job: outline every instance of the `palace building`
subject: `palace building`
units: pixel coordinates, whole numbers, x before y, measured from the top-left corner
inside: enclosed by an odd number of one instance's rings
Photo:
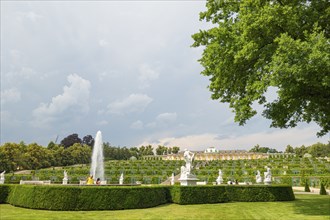
[[[213,147],[209,147],[204,151],[191,151],[196,154],[195,155],[194,160],[201,160],[205,161],[218,160],[238,160],[245,159],[249,160],[258,159],[266,159],[270,157],[270,156],[275,157],[286,157],[293,156],[293,154],[281,153],[265,153],[253,152],[249,152],[245,150],[218,150]],[[144,156],[143,159],[148,160],[180,160],[184,160],[183,155],[183,151],[176,154],[161,155],[153,156]]]

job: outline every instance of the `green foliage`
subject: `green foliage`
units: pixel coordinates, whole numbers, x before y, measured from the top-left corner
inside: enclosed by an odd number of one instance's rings
[[[172,197],[172,201],[175,203],[182,204],[180,205],[189,204],[196,204],[217,203],[228,202],[229,200],[226,191],[225,186],[173,186],[170,190]]]
[[[268,153],[277,153],[279,152],[275,149],[270,148],[266,147],[261,147],[258,145],[254,146],[251,150],[250,148],[249,152],[253,152]]]
[[[0,195],[0,201],[5,202],[17,206],[36,209],[61,210],[115,210],[153,207],[164,203],[191,204],[218,203],[232,201],[290,201],[295,199],[291,187],[287,186],[191,186],[174,186],[170,187],[166,186],[149,187],[139,186],[130,187],[126,186],[60,186],[52,185],[48,186],[38,185],[5,185],[0,187],[2,193]]]
[[[12,185],[10,193],[8,197],[8,203],[18,206],[29,208],[38,209],[61,210],[112,210],[136,208],[144,208],[151,207],[166,203],[168,202],[168,191],[167,187],[127,187],[123,186],[119,187],[97,186],[87,186],[83,187],[71,186],[42,186],[20,185]]]
[[[78,134],[74,134],[76,133],[72,134],[66,137],[62,140],[61,141],[60,145],[64,147],[65,148],[69,148],[69,147],[74,145],[75,143],[82,144],[82,140],[79,138]]]
[[[10,192],[10,185],[5,184],[1,184],[0,187],[0,204],[5,203],[7,203],[7,199]]]
[[[272,120],[271,126],[283,128],[292,127],[303,121],[308,123],[312,121],[316,122],[321,128],[317,135],[323,136],[330,131],[330,61],[329,26],[328,22],[330,18],[329,9],[329,1],[324,0],[307,2],[302,0],[292,1],[240,1],[208,0],[206,4],[207,11],[200,13],[200,19],[217,24],[207,30],[201,30],[192,36],[195,41],[193,47],[205,47],[202,57],[199,61],[205,69],[201,73],[210,79],[209,89],[212,94],[212,99],[216,99],[229,104],[236,114],[235,121],[242,125],[258,112],[251,107],[256,103],[264,106],[263,116]],[[276,88],[278,96],[275,100],[267,100],[265,94],[272,88]]]
[[[310,192],[310,189],[307,181],[305,181],[305,186],[304,191],[306,192]]]
[[[292,189],[292,187],[288,186],[268,186],[264,185],[256,186],[246,186],[228,185],[227,187],[226,185],[226,190],[228,197],[230,201],[245,201],[250,202],[273,201],[290,201],[295,199]]]
[[[319,194],[322,195],[327,195],[327,193],[325,189],[324,185],[321,181],[320,191]]]

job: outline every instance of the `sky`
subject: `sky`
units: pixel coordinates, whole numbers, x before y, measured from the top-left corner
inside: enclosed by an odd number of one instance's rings
[[[329,135],[317,139],[316,132],[321,129],[314,123],[301,123],[297,127],[289,129],[270,128],[271,121],[257,115],[242,126],[234,122],[234,114],[228,105],[210,98],[211,94],[208,90],[209,81],[207,77],[201,75],[202,67],[197,60],[202,56],[203,48],[191,48],[193,42],[191,35],[202,29],[211,28],[211,24],[199,21],[199,13],[205,10],[205,1],[1,1],[1,143],[23,141],[28,144],[34,142],[46,147],[51,140],[59,142],[70,134],[77,133],[81,139],[86,135],[95,136],[98,130],[102,131],[103,141],[115,146],[136,147],[149,144],[153,145],[178,146],[182,149],[203,150],[212,146],[219,150],[250,149],[257,144],[283,151],[288,144],[295,147],[308,146],[317,142],[327,143]],[[276,97],[275,90],[268,93],[268,99]],[[260,111],[263,107],[255,106]]]

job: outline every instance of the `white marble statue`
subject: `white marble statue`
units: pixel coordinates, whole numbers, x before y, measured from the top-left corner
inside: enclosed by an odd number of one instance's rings
[[[4,184],[5,180],[5,172],[7,171],[3,171],[0,175],[0,184]]]
[[[68,183],[68,175],[66,170],[64,170],[63,175],[64,173],[64,177],[62,181],[62,184],[65,185]]]
[[[271,179],[272,175],[271,177],[271,171],[269,167],[267,167],[267,172],[264,172],[264,182],[265,184],[269,184],[273,181]]]
[[[119,184],[122,185],[124,181],[124,177],[122,172],[119,179]]]
[[[191,152],[186,149],[185,150],[185,151],[183,155],[184,159],[186,163],[186,165],[181,167],[181,178],[182,176],[184,177],[188,177],[191,173],[193,167],[193,163],[192,165],[194,158],[195,154]]]
[[[223,179],[222,174],[223,176],[221,169],[219,169],[219,174],[216,180],[217,184],[219,185],[223,183]]]
[[[171,185],[174,185],[175,183],[175,179],[174,181],[175,177],[173,172],[171,178]]]
[[[0,175],[0,179],[3,180],[5,179],[5,172],[7,171],[3,171]]]
[[[198,180],[194,174],[192,173],[193,165],[194,158],[195,154],[185,149],[185,151],[183,155],[183,157],[185,161],[185,166],[181,166],[181,171],[179,180],[182,186],[183,185],[196,185],[197,180]]]
[[[260,174],[260,172],[261,171],[257,170],[256,181],[256,183],[262,183],[262,178]]]
[[[68,179],[68,175],[66,170],[64,170],[63,174],[64,172],[64,179]]]

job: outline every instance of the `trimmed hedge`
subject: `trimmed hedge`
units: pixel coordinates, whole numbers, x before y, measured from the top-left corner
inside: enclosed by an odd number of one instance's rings
[[[10,186],[10,185],[5,184],[1,184],[0,187],[0,204],[5,203],[6,203],[8,195],[9,195],[11,187]]]
[[[217,203],[228,202],[229,201],[226,190],[225,186],[174,186],[170,188],[170,192],[172,200],[173,203],[182,204],[196,204],[213,203]]]
[[[258,186],[238,186],[234,185],[212,186],[143,186],[80,186],[58,185],[0,185],[0,202],[22,207],[36,209],[59,210],[114,210],[152,207],[167,203],[192,204],[219,203],[233,201],[247,201],[251,202],[268,201],[290,201],[295,199],[291,186],[266,186],[262,185]]]
[[[229,185],[231,186],[226,186],[226,190],[228,197],[230,201],[249,202],[253,202],[276,201],[291,201],[295,199],[293,191],[291,186],[280,186],[260,185],[256,186],[252,185],[244,185],[246,186],[240,185]]]

